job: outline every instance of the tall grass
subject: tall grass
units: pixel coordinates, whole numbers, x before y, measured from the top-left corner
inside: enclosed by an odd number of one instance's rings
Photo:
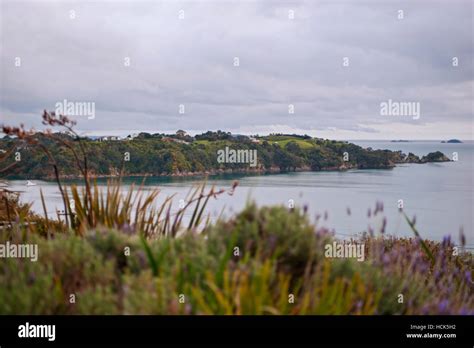
[[[71,217],[71,228],[76,234],[83,235],[89,230],[100,226],[127,232],[142,234],[145,238],[170,237],[175,237],[180,233],[185,233],[191,231],[197,231],[199,227],[204,228],[209,221],[209,216],[204,213],[209,200],[225,193],[232,195],[237,183],[228,190],[221,189],[217,191],[214,186],[205,192],[205,183],[201,184],[190,190],[183,206],[173,211],[173,196],[166,197],[158,206],[156,202],[160,194],[160,189],[145,191],[143,182],[138,188],[133,183],[126,194],[123,193],[120,181],[109,181],[105,189],[101,189],[95,181],[92,187],[92,199],[88,202],[86,190],[75,185],[70,186],[70,190],[65,190],[65,194],[68,205],[68,212]],[[183,224],[183,219],[186,213],[191,210],[191,217],[187,225]]]
[[[74,130],[75,122],[66,116],[48,112],[44,110],[42,117],[45,125],[62,128],[70,134],[75,136],[76,142],[71,141],[48,130],[37,132],[33,130],[25,130],[22,125],[18,127],[3,126],[3,132],[7,135],[16,137],[21,141],[44,153],[53,169],[54,175],[64,206],[64,223],[67,230],[79,235],[85,235],[86,231],[100,226],[142,234],[147,238],[152,237],[174,237],[179,233],[194,231],[201,225],[209,222],[208,216],[204,215],[208,200],[226,192],[232,195],[237,182],[227,191],[223,189],[217,190],[213,187],[205,193],[205,184],[200,185],[190,192],[183,207],[179,208],[177,212],[172,213],[172,197],[167,197],[160,206],[154,206],[160,191],[156,189],[146,193],[144,191],[144,181],[137,189],[133,184],[126,195],[122,194],[122,183],[123,163],[118,178],[108,181],[105,191],[101,190],[89,173],[88,158],[88,152],[85,144]],[[54,141],[73,155],[74,162],[82,175],[83,183],[82,188],[72,184],[69,188],[63,185],[60,179],[60,170],[54,157],[48,149],[42,142],[42,138]],[[44,219],[41,224],[42,229],[49,235],[50,231],[54,230],[58,223],[49,221],[46,205],[41,191],[41,200],[44,212]],[[193,209],[190,221],[187,226],[183,226],[183,218],[189,209]],[[0,172],[7,171],[8,167],[0,170]],[[13,153],[11,148],[7,154]],[[0,160],[7,158],[6,154]],[[7,203],[7,213],[9,207]],[[11,215],[8,220],[12,220]]]

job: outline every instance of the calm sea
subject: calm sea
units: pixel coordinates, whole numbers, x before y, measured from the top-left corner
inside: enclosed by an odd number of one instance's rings
[[[207,181],[219,188],[229,188],[234,180],[239,180],[240,184],[233,196],[222,195],[216,200],[211,200],[208,209],[214,218],[222,212],[227,216],[242,209],[248,200],[255,200],[259,205],[288,204],[291,199],[296,206],[307,206],[312,222],[319,215],[318,225],[333,229],[341,237],[354,235],[367,230],[370,225],[376,232],[382,224],[382,216],[368,218],[368,210],[373,210],[377,201],[384,204],[384,215],[387,221],[386,229],[387,233],[400,236],[412,236],[412,233],[397,208],[398,200],[402,199],[406,213],[410,216],[416,216],[416,224],[423,237],[438,240],[449,234],[458,243],[460,227],[464,230],[468,244],[474,244],[473,219],[473,159],[474,142],[458,144],[443,144],[437,141],[425,141],[402,143],[396,143],[380,141],[352,141],[359,145],[376,149],[401,150],[406,153],[411,152],[421,156],[433,151],[441,151],[451,158],[454,151],[458,153],[458,161],[446,163],[414,164],[401,165],[391,170],[356,170],[344,172],[321,172],[247,176],[233,175],[213,177]],[[39,213],[43,213],[38,189],[42,188],[47,204],[48,213],[55,217],[55,207],[61,209],[61,201],[59,193],[54,183],[36,181],[37,186],[26,187],[25,181],[10,181],[11,188],[23,191],[22,200],[33,203],[33,209]],[[202,178],[147,178],[147,190],[159,187],[162,191],[161,199],[176,193],[176,200],[184,199],[191,188],[202,180]],[[125,182],[125,189],[134,181],[128,178]]]

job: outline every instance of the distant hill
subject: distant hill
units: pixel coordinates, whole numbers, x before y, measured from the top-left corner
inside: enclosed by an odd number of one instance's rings
[[[114,141],[101,141],[82,138],[81,142],[85,145],[88,155],[88,167],[91,175],[99,177],[109,177],[118,175],[122,167],[124,176],[173,176],[210,175],[224,173],[274,173],[292,171],[315,171],[361,169],[391,169],[399,163],[419,163],[449,161],[441,152],[429,154],[421,158],[413,154],[406,155],[400,151],[366,149],[348,142],[316,138],[304,135],[274,134],[267,136],[233,136],[229,133],[208,132],[194,137],[186,135],[182,137],[184,140],[144,133],[134,138],[127,138]],[[8,178],[53,179],[52,167],[44,153],[33,147],[28,146],[21,151],[22,160],[5,173]],[[80,174],[71,151],[54,140],[56,134],[49,136],[38,134],[33,136],[48,149],[58,165],[62,178],[77,178]],[[245,162],[233,161],[218,161],[218,152],[229,149],[242,154],[256,151],[256,163],[252,166]],[[21,146],[21,139],[0,139],[0,148],[5,149]],[[63,141],[68,137],[70,144],[78,150],[78,140],[66,135],[61,135]],[[14,156],[9,156],[5,161],[6,167],[15,161]]]
[[[462,141],[457,139],[451,139],[447,141],[443,141],[440,143],[462,143]]]

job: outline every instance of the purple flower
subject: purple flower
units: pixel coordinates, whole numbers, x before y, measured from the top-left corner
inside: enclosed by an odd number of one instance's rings
[[[472,277],[471,270],[470,272],[469,270],[465,272],[465,278],[468,283],[472,283]]]
[[[371,226],[368,226],[368,231],[371,237],[375,236],[374,235],[374,232]]]
[[[428,269],[428,265],[427,264],[423,262],[420,266],[419,269],[421,273],[426,273]]]
[[[135,231],[134,227],[127,223],[125,223],[121,225],[119,229],[124,233],[128,235],[132,235]]]
[[[461,245],[464,247],[466,243],[466,241],[464,233],[462,227],[460,230],[460,237]]]
[[[474,311],[468,309],[464,307],[462,307],[459,311],[458,315],[474,315]]]
[[[383,219],[381,231],[382,234],[386,233],[385,232],[386,227],[387,223],[387,220],[385,216]]]
[[[425,315],[429,314],[430,311],[428,306],[426,305],[422,307],[421,311],[423,315]]]
[[[445,247],[449,246],[451,242],[451,238],[450,235],[445,236],[443,237],[442,246]]]
[[[440,302],[438,306],[438,311],[441,313],[445,313],[447,310],[449,305],[449,301],[448,300],[444,300]]]
[[[374,210],[374,215],[377,215],[378,212],[383,212],[383,203],[378,201],[376,203],[375,212]]]

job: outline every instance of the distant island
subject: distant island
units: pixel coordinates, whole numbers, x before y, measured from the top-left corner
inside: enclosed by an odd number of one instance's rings
[[[407,143],[411,141],[407,140],[391,140],[391,142],[396,143]]]
[[[451,139],[447,141],[441,141],[441,143],[462,143],[462,141],[457,139]]]
[[[80,145],[85,146],[88,156],[88,172],[95,177],[115,177],[121,173],[125,176],[179,176],[212,175],[227,173],[273,173],[303,171],[340,171],[352,169],[390,169],[401,163],[447,162],[449,158],[439,151],[430,153],[420,158],[412,153],[405,154],[400,151],[366,149],[349,142],[315,138],[307,135],[287,134],[273,134],[265,136],[254,136],[238,135],[220,131],[210,131],[193,137],[180,129],[174,134],[152,134],[144,132],[126,137],[106,136],[92,139],[85,137],[78,139],[65,132],[46,135],[41,133],[34,134],[35,140],[43,144],[54,158],[60,171],[60,177],[73,179],[81,177],[71,150],[58,144],[66,142],[78,150]],[[21,153],[21,161],[15,162],[14,152],[6,160],[6,165],[11,167],[4,175],[8,178],[50,180],[54,178],[53,168],[47,156],[35,146],[29,146],[22,140],[6,136],[0,140],[0,148],[9,151],[14,148]]]

